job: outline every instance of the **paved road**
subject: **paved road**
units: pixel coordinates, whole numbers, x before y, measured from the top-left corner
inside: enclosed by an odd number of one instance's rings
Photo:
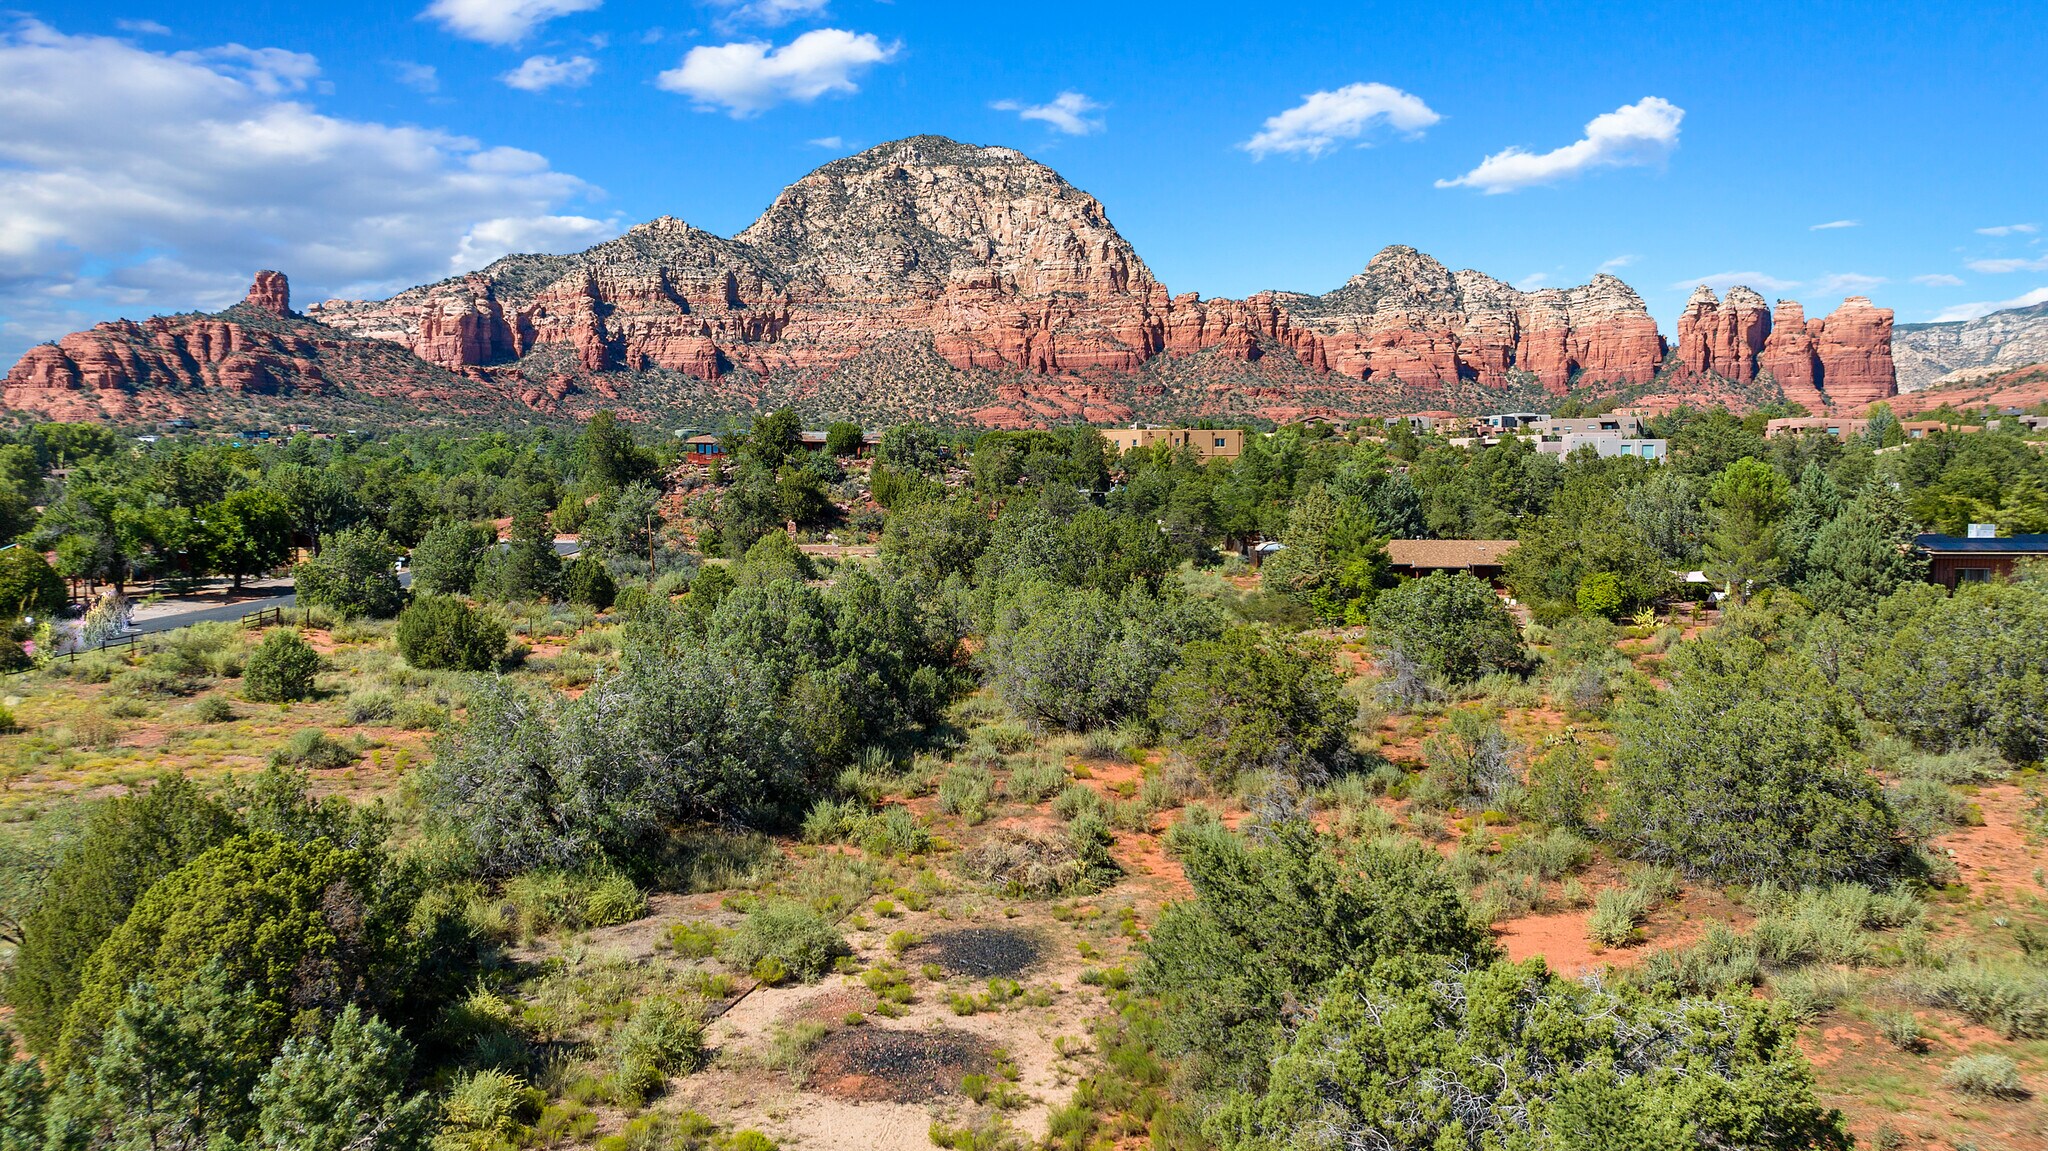
[[[207,622],[234,622],[246,615],[277,608],[295,607],[295,595],[292,591],[277,595],[158,616],[133,624],[127,634],[151,634]],[[575,541],[555,541],[556,552],[563,557],[577,555],[580,544]],[[409,569],[398,574],[401,585],[409,587],[413,575]]]

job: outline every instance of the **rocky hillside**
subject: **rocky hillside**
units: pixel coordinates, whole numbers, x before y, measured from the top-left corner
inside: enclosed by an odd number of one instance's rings
[[[315,422],[419,423],[530,416],[532,408],[488,385],[458,377],[390,343],[333,329],[292,312],[286,276],[263,270],[243,301],[217,314],[188,314],[104,323],[29,350],[6,376],[0,404],[11,410],[59,420],[159,421],[182,416],[218,425],[261,424],[283,418]]]
[[[307,309],[310,351],[274,356],[268,372],[277,391],[409,389],[431,367],[446,387],[549,412],[581,412],[602,404],[649,416],[735,412],[778,403],[875,420],[921,416],[1000,424],[1174,413],[1276,416],[1308,410],[1357,413],[1406,406],[1530,401],[1577,387],[1635,388],[1778,379],[1808,405],[1859,402],[1890,392],[1889,313],[1854,300],[1825,321],[1795,320],[1797,305],[1782,305],[1773,349],[1770,316],[1748,317],[1746,288],[1688,315],[1678,364],[1636,292],[1609,275],[1577,288],[1523,292],[1473,270],[1455,272],[1411,247],[1387,247],[1342,287],[1322,295],[1268,291],[1240,301],[1170,294],[1116,230],[1099,202],[1019,152],[926,136],[885,144],[820,168],[787,188],[752,226],[729,240],[665,216],[574,256],[521,255],[380,301],[330,301]],[[11,408],[141,414],[144,393],[242,386],[200,356],[164,356],[133,372],[117,349],[137,326],[106,325],[34,352],[9,375],[3,400]],[[347,342],[402,348],[418,361],[402,368],[332,362]],[[199,317],[149,323],[191,326]]]
[[[2048,302],[2021,309],[1999,311],[1978,319],[1962,322],[1900,325],[1894,332],[1892,343],[1900,392],[1911,392],[1939,385],[1987,380],[2029,365],[2048,363]]]

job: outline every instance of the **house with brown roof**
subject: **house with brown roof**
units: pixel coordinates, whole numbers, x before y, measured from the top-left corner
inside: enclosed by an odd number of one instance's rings
[[[1396,575],[1418,577],[1441,571],[1463,572],[1488,581],[1497,581],[1503,573],[1505,558],[1519,545],[1517,540],[1466,540],[1398,539],[1389,541],[1386,546],[1391,569]]]

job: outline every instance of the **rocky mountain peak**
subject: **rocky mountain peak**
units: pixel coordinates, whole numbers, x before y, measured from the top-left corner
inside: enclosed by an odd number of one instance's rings
[[[1152,288],[1153,276],[1109,220],[1101,204],[1050,169],[1009,148],[976,146],[937,136],[919,136],[884,144],[820,167],[784,190],[762,216],[734,240],[755,248],[801,283],[836,291],[882,292],[890,296],[933,294],[954,283],[980,284],[1028,295],[1070,291],[1117,294]]]
[[[272,270],[263,270],[257,272],[243,303],[279,318],[291,316],[288,278],[284,273]]]

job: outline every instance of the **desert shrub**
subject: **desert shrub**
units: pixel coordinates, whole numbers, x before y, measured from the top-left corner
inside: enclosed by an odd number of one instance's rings
[[[495,666],[506,645],[505,627],[483,616],[462,600],[441,596],[422,596],[406,607],[398,618],[397,647],[408,663],[418,668],[472,671],[487,671]]]
[[[566,566],[563,573],[563,586],[566,597],[573,603],[586,605],[601,612],[612,606],[617,594],[617,587],[604,562],[595,555],[583,554]]]
[[[260,702],[289,702],[304,699],[312,694],[315,676],[321,667],[321,658],[296,630],[279,628],[269,631],[248,659],[243,676],[243,694],[250,700]]]
[[[1516,672],[1525,670],[1528,661],[1512,614],[1487,584],[1467,574],[1437,573],[1401,584],[1375,598],[1370,614],[1376,643],[1403,652],[1427,672],[1459,685],[1496,671]]]
[[[392,715],[393,725],[404,730],[438,730],[448,724],[450,718],[447,710],[427,700],[409,698],[401,701],[394,707]]]
[[[834,927],[820,913],[800,904],[774,900],[756,905],[720,949],[722,958],[739,969],[752,970],[771,959],[791,976],[810,982],[824,975],[836,957],[847,952],[846,945]]]
[[[1604,801],[1605,781],[1593,759],[1576,739],[1564,738],[1550,746],[1531,763],[1520,808],[1525,817],[1546,827],[1570,830],[1584,830],[1591,827],[1594,816]]]
[[[1619,947],[1633,941],[1639,925],[1653,907],[1641,892],[1632,887],[1604,889],[1596,893],[1592,913],[1588,920],[1588,933],[1593,942],[1605,947]]]
[[[1952,1061],[1944,1072],[1941,1082],[1943,1087],[1965,1094],[1997,1098],[2021,1098],[2027,1095],[2017,1064],[2009,1057],[1997,1054],[1964,1055]]]
[[[518,1076],[496,1070],[486,1069],[457,1076],[442,1106],[445,1126],[460,1137],[470,1137],[462,1145],[486,1151],[501,1140],[510,1141],[521,1135],[528,1122],[536,1117],[546,1096]]]
[[[1034,804],[1053,794],[1066,784],[1068,778],[1065,769],[1054,757],[1034,757],[1019,764],[1011,770],[1005,789],[1009,797],[1023,803]]]
[[[641,999],[626,1022],[614,1035],[611,1044],[615,1063],[614,1080],[622,1102],[634,1107],[657,1093],[668,1076],[686,1073],[701,1065],[705,1055],[703,1022],[695,1005],[667,996]]]
[[[210,724],[230,721],[235,718],[232,706],[223,697],[210,695],[200,699],[192,706],[191,713],[195,721]]]
[[[1969,587],[1950,597],[1924,586],[1908,587],[1883,602],[1877,615],[1888,631],[1860,669],[1860,694],[1875,717],[1890,723],[1903,735],[1929,750],[1949,751],[1988,742],[2006,759],[2017,764],[2041,759],[2048,750],[2048,726],[2040,718],[2048,712],[2048,650],[2031,638],[2048,630],[2048,584],[2037,579]]]
[[[987,817],[989,807],[993,799],[995,786],[992,776],[986,769],[956,766],[946,774],[939,786],[937,807],[942,812],[959,815],[968,825],[978,824]]]
[[[1197,896],[1162,910],[1143,948],[1146,957],[1138,982],[1163,999],[1163,1050],[1169,1057],[1195,1051],[1224,1078],[1261,1075],[1283,1033],[1284,1005],[1318,1000],[1344,968],[1366,971],[1382,960],[1488,960],[1495,954],[1489,934],[1467,906],[1435,854],[1418,844],[1383,841],[1337,846],[1300,821],[1276,822],[1257,841],[1229,832],[1211,819],[1184,818],[1166,837]]]
[[[1773,882],[1801,885],[1883,876],[1903,861],[1897,817],[1857,755],[1860,735],[1854,704],[1802,659],[1773,655],[1756,639],[1738,635],[1698,640],[1669,659],[1673,687],[1628,705],[1615,727],[1619,743],[1610,777],[1613,799],[1607,831],[1636,856],[1724,881]]]
[[[1491,718],[1474,709],[1462,709],[1452,712],[1446,723],[1424,743],[1423,754],[1428,767],[1425,778],[1431,789],[1459,806],[1477,806],[1484,809],[1501,809],[1512,805],[1519,793],[1518,748]]]
[[[602,877],[593,885],[585,899],[584,920],[589,927],[606,927],[627,923],[640,918],[647,913],[647,900],[635,884],[623,875],[612,873]]]
[[[2012,1039],[2048,1039],[2048,973],[2038,968],[2017,968],[1972,961],[1936,970],[1917,970],[1899,980],[1901,991],[1919,1003],[1953,1010]]]
[[[1298,645],[1248,627],[1232,627],[1216,640],[1201,640],[1185,645],[1180,666],[1160,679],[1151,699],[1151,715],[1179,749],[1213,778],[1225,780],[1247,772],[1266,771],[1315,784],[1352,761],[1349,724],[1356,710],[1331,668],[1330,652],[1323,645]]]
[[[1897,1049],[1908,1053],[1920,1051],[1925,1041],[1922,1027],[1916,1017],[1909,1011],[1883,1012],[1876,1019],[1878,1031],[1885,1041]]]
[[[355,763],[360,753],[348,744],[332,739],[324,731],[308,728],[297,732],[271,754],[272,765],[289,767],[302,771],[339,769]]]
[[[1023,828],[1003,828],[974,844],[961,856],[960,869],[971,878],[1011,894],[1043,897],[1084,893],[1095,889],[1102,880],[1106,851],[1092,853],[1089,839],[1101,825],[1099,818],[1084,828],[1078,820],[1066,836]]]
[[[345,716],[350,725],[365,725],[390,720],[397,704],[389,692],[373,691],[361,691],[352,694],[345,703]]]

